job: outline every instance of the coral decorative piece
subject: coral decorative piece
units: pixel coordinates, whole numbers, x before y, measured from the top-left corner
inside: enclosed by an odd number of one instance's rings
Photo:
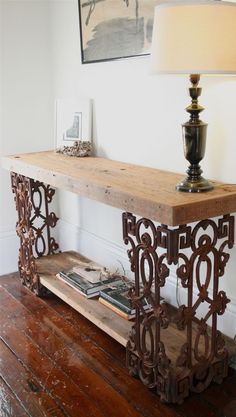
[[[78,157],[82,157],[89,156],[92,150],[92,143],[89,141],[75,141],[73,146],[63,146],[63,147],[56,150],[57,153],[61,153],[65,155]]]

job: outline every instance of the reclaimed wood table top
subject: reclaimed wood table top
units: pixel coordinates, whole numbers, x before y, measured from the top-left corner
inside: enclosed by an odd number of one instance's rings
[[[236,184],[226,184],[213,181],[214,190],[203,193],[187,193],[176,191],[175,186],[185,175],[179,174],[98,157],[90,157],[80,158],[68,156],[51,151],[22,154],[3,157],[1,161],[1,166],[6,169],[50,185],[54,187],[64,189],[80,195],[153,220],[171,226],[175,226],[225,214],[236,212]]]

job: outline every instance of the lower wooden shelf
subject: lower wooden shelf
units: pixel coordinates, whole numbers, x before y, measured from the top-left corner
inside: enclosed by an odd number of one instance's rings
[[[37,260],[37,267],[41,284],[47,288],[85,317],[108,334],[117,341],[124,346],[126,346],[130,329],[132,324],[126,320],[123,319],[109,309],[105,307],[96,299],[88,299],[80,294],[68,285],[56,277],[56,274],[61,270],[73,267],[74,265],[78,264],[78,260],[87,261],[89,260],[76,253],[71,251],[50,256],[42,257]]]
[[[88,299],[79,294],[78,292],[62,281],[55,276],[61,270],[73,267],[80,261],[88,261],[88,259],[83,257],[74,251],[69,251],[62,253],[38,258],[36,262],[41,284],[47,288],[81,314],[113,338],[122,345],[126,346],[129,337],[129,333],[134,321],[129,321],[124,319],[105,306],[99,303],[97,299]],[[173,367],[175,368],[175,364],[181,348],[186,340],[186,333],[177,329],[175,323],[170,323],[168,327],[161,332],[161,339],[165,346],[166,352],[170,360]],[[226,337],[226,344],[231,356],[236,354],[236,347],[232,340]]]

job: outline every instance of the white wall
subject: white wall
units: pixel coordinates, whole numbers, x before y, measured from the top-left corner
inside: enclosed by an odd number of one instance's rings
[[[110,158],[184,173],[187,165],[182,153],[181,125],[187,118],[184,108],[189,104],[187,89],[188,83],[187,77],[161,77],[148,75],[149,57],[144,57],[97,64],[82,65],[80,61],[80,50],[77,0],[52,0],[54,1],[8,2],[5,12],[7,22],[5,30],[9,37],[5,42],[7,49],[7,62],[4,67],[10,64],[10,75],[5,75],[7,82],[5,97],[6,102],[4,135],[5,153],[47,148],[52,144],[53,98],[69,98],[86,95],[94,100],[94,143],[97,154]],[[82,253],[112,268],[120,267],[120,261],[128,270],[128,264],[121,234],[121,211],[68,193],[62,192],[60,196],[60,228],[62,248],[78,248]],[[236,83],[233,78],[222,79],[215,77],[211,79],[202,78],[203,95],[200,102],[207,108],[201,117],[209,123],[207,153],[202,165],[206,177],[212,177],[225,182],[236,183],[234,168],[235,163],[236,145],[235,135]],[[236,286],[234,278],[236,263],[236,249],[232,249],[230,264],[222,281],[226,290],[233,302],[228,309],[228,315],[222,325],[225,332],[232,335],[236,333],[234,321],[236,310]],[[8,190],[6,185],[2,193],[8,202],[3,204],[8,227],[12,231],[13,215],[12,202],[8,201]],[[22,44],[27,41],[27,34],[32,33],[38,44],[39,54],[31,59],[34,42],[25,49]],[[19,71],[14,58],[16,50],[15,41],[25,57]],[[166,294],[174,303],[175,295],[174,280],[172,277]],[[24,75],[29,65],[38,76],[30,79],[30,87]],[[19,126],[12,128],[8,124],[13,115]],[[38,113],[33,112],[35,97],[39,97]],[[19,85],[13,92],[8,91],[14,79]],[[29,113],[34,122],[28,126]],[[38,68],[39,64],[44,66],[42,73]],[[21,31],[19,27],[22,19],[24,23]],[[24,88],[19,86],[24,78]],[[25,90],[32,93],[22,94]]]
[[[22,152],[27,152],[47,149],[52,147],[53,141],[53,115],[52,74],[49,3],[45,1],[34,1],[4,0],[0,2],[1,18],[1,104],[0,120],[1,124],[0,149],[1,155]],[[0,190],[1,194],[0,207],[0,274],[7,273],[17,269],[18,241],[15,235],[14,229],[16,218],[12,195],[10,190],[9,173],[0,169]]]

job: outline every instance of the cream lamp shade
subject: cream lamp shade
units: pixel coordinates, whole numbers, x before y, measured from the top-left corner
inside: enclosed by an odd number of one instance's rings
[[[236,74],[236,4],[222,1],[180,1],[163,2],[156,6],[155,10],[151,56],[151,73],[196,74]]]

